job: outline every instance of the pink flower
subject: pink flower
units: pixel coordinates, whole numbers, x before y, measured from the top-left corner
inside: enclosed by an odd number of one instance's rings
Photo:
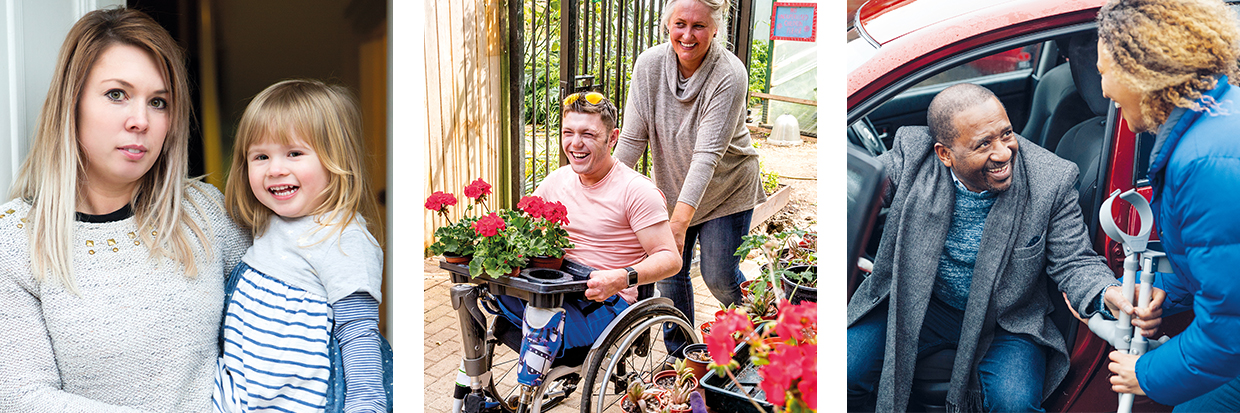
[[[796,385],[801,394],[801,400],[811,409],[816,410],[817,392],[816,394],[817,387],[816,356],[810,356],[805,362],[806,369],[803,373],[800,382]]]
[[[776,335],[783,337],[788,337],[799,341],[804,340],[806,331],[816,331],[816,302],[805,301],[797,305],[792,305],[786,300],[782,300],[779,306],[780,312],[777,320],[776,331]]]
[[[484,181],[481,177],[464,188],[464,196],[475,199],[480,203],[486,195],[490,194],[492,186]]]
[[[505,223],[503,219],[499,217],[494,213],[488,215],[481,218],[472,225],[478,235],[489,237],[497,235],[498,232],[505,229]]]
[[[552,223],[557,223],[565,225],[569,223],[567,216],[567,209],[561,202],[547,202],[542,207],[541,216]]]
[[[717,365],[726,365],[730,363],[732,358],[732,351],[735,345],[730,332],[713,326],[711,333],[704,338],[712,360]]]
[[[428,197],[425,206],[428,209],[442,213],[446,210],[447,206],[456,205],[457,201],[456,197],[453,194],[445,193],[441,191],[437,191]]]
[[[541,217],[546,202],[541,197],[535,196],[526,196],[521,198],[517,205],[517,208],[523,211],[530,216],[534,218]]]

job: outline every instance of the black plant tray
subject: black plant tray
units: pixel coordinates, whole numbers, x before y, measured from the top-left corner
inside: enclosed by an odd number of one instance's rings
[[[562,306],[564,298],[584,299],[584,293],[589,274],[596,269],[566,259],[559,270],[536,268],[523,269],[516,277],[503,276],[493,277],[483,273],[476,277],[470,277],[468,264],[454,264],[441,260],[438,267],[449,271],[453,283],[468,283],[487,285],[491,294],[512,296],[525,300],[535,307],[548,308],[557,308]]]
[[[700,382],[706,393],[705,401],[708,407],[717,412],[756,413],[773,413],[777,411],[775,406],[767,402],[765,393],[758,384],[763,380],[758,372],[758,367],[749,362],[749,344],[744,342],[736,348],[734,358],[743,368],[733,372],[741,386],[739,388],[726,376],[720,376],[715,374],[714,370],[709,370]],[[747,396],[752,397],[764,410],[757,410]]]

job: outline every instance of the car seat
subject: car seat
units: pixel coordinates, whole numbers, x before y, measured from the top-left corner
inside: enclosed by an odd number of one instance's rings
[[[1101,76],[1096,68],[1097,54],[1097,36],[1093,33],[1073,37],[1068,47],[1070,59],[1069,63],[1078,92],[1088,106],[1088,112],[1092,117],[1078,123],[1066,131],[1054,150],[1057,155],[1076,164],[1079,170],[1077,181],[1078,200],[1091,240],[1096,234],[1097,212],[1093,205],[1098,190],[1104,175],[1101,171],[1104,141],[1107,135],[1106,120],[1110,102],[1103,94],[1101,86]]]

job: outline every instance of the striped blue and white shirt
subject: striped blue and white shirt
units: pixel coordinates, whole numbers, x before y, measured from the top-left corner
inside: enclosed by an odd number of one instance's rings
[[[336,335],[344,363],[346,390],[345,411],[385,411],[377,322],[382,263],[382,252],[361,223],[349,226],[343,234],[323,231],[312,233],[319,225],[310,217],[288,220],[274,216],[267,230],[242,259],[250,267],[242,273],[227,309],[223,325],[224,351],[220,364],[215,400],[218,410],[224,412],[320,412],[325,410],[330,363],[328,347],[330,334]]]

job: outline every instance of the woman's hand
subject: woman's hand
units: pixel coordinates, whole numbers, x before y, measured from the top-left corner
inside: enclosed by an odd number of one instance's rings
[[[1145,394],[1141,388],[1135,373],[1135,364],[1139,356],[1127,354],[1117,351],[1112,351],[1109,355],[1110,362],[1107,368],[1114,374],[1109,378],[1112,385],[1112,390],[1118,393],[1129,393],[1144,396]]]
[[[686,239],[687,229],[697,209],[684,202],[677,202],[672,213],[669,223],[677,246],[677,252],[683,255]]]
[[[1166,292],[1162,289],[1151,287],[1151,298],[1148,308],[1143,309],[1135,307],[1124,299],[1121,287],[1111,286],[1106,289],[1104,294],[1105,302],[1112,314],[1118,315],[1118,311],[1132,316],[1132,325],[1142,329],[1142,336],[1149,338],[1154,337],[1160,328],[1162,311],[1161,305],[1166,296]],[[1134,294],[1135,298],[1139,303],[1139,287]]]

